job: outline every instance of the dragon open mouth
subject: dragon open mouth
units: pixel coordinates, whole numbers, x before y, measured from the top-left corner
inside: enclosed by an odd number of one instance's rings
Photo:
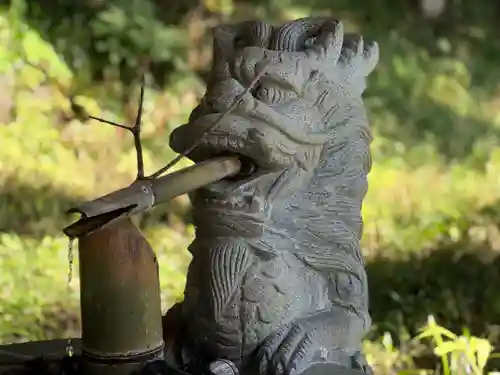
[[[293,162],[297,151],[290,142],[284,141],[285,136],[279,131],[270,127],[266,122],[235,113],[225,117],[218,126],[205,135],[195,149],[189,154],[189,158],[197,163],[216,157],[237,155],[242,165],[238,174],[199,188],[192,197],[195,201],[195,207],[200,208],[204,214],[215,215],[219,221],[224,216],[239,216],[261,221],[266,220],[269,216],[271,207],[269,202],[274,200],[283,185],[284,176]],[[217,113],[208,113],[193,119],[189,123],[174,130],[171,136],[171,145],[173,149],[179,152],[186,148],[208,128],[218,120],[221,115]]]
[[[242,166],[238,174],[218,181],[203,187],[197,190],[195,196],[197,207],[202,207],[205,212],[214,214],[217,216],[234,216],[245,217],[254,221],[263,221],[268,215],[269,207],[268,203],[271,197],[276,191],[278,187],[277,181],[281,173],[263,168],[253,159],[248,156],[241,154],[236,154],[240,159]],[[224,152],[218,156],[236,155],[230,152]]]

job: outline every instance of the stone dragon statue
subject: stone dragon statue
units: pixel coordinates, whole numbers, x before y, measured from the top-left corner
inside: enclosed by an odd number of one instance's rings
[[[361,214],[362,202],[367,191],[367,176],[371,167],[370,145],[371,134],[362,99],[366,78],[378,63],[378,45],[355,35],[344,35],[342,23],[329,18],[304,18],[277,27],[258,21],[216,27],[214,31],[214,61],[206,93],[186,123],[172,133],[170,143],[175,152],[183,152],[238,99],[238,105],[211,130],[188,156],[195,162],[226,154],[238,154],[252,173],[245,179],[226,179],[197,190],[191,196],[196,237],[189,249],[192,255],[183,302],[174,306],[164,318],[166,344],[170,348],[167,359],[181,368],[195,358],[208,362],[220,358],[232,360],[242,374],[281,375],[299,374],[313,362],[328,361],[352,369],[369,372],[360,350],[361,341],[371,324],[368,308],[367,280],[360,248],[363,224]],[[265,67],[265,72],[252,90],[244,90]]]

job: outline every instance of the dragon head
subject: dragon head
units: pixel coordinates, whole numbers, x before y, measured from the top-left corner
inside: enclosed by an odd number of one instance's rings
[[[214,31],[214,57],[212,70],[206,93],[190,117],[188,123],[176,129],[171,136],[171,147],[178,152],[184,151],[219,120],[217,126],[208,132],[201,143],[188,157],[197,162],[222,154],[237,154],[242,156],[246,176],[218,182],[196,191],[192,196],[197,237],[218,235],[259,240],[261,250],[266,251],[266,236],[280,237],[289,232],[303,231],[303,236],[314,236],[316,240],[332,241],[332,227],[320,222],[343,212],[339,225],[358,238],[361,231],[360,207],[367,188],[366,178],[370,168],[369,144],[371,137],[361,98],[365,87],[365,79],[378,62],[378,47],[376,43],[364,43],[360,36],[343,34],[342,24],[334,20],[322,18],[308,18],[294,21],[279,27],[256,21],[235,25],[218,26]],[[264,68],[264,72],[252,90],[245,90]],[[239,102],[230,113],[219,119],[235,102]],[[310,229],[301,228],[306,220]]]

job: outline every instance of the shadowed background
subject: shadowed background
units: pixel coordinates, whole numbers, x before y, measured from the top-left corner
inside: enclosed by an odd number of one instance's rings
[[[137,105],[139,73],[147,72],[144,135],[146,169],[151,172],[175,156],[168,146],[169,132],[184,121],[204,91],[204,78],[211,59],[210,28],[222,22],[256,18],[276,22],[311,15],[332,15],[344,21],[346,29],[379,41],[382,60],[367,84],[366,103],[376,138],[373,145],[374,165],[364,209],[365,222],[364,251],[367,261],[374,326],[366,344],[369,360],[384,374],[418,367],[433,368],[436,362],[426,342],[411,340],[432,313],[438,323],[460,334],[465,330],[500,344],[500,230],[500,84],[500,32],[498,28],[500,5],[497,1],[449,0],[445,1],[345,0],[245,0],[78,0],[38,1],[14,0],[0,7],[0,343],[79,334],[78,277],[68,286],[68,243],[59,230],[71,220],[63,212],[73,204],[130,183],[135,175],[135,154],[130,134],[86,119],[81,107],[93,115],[132,124]],[[137,219],[159,257],[164,308],[181,299],[189,257],[186,248],[193,236],[187,198],[183,196]]]

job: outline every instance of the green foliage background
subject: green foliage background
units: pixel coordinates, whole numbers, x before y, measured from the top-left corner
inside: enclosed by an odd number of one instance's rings
[[[381,63],[367,84],[366,103],[376,137],[373,146],[374,165],[364,211],[365,223],[364,247],[370,281],[374,329],[366,344],[374,364],[387,373],[430,364],[426,348],[410,339],[431,313],[445,326],[458,332],[467,326],[472,333],[499,343],[500,299],[499,221],[500,217],[500,85],[500,36],[496,26],[500,8],[496,1],[448,0],[445,12],[436,19],[424,19],[415,1],[377,1],[231,0],[78,0],[36,1],[14,0],[0,9],[0,343],[78,334],[78,279],[68,286],[67,240],[59,232],[71,219],[63,213],[71,205],[128,184],[135,174],[135,155],[129,134],[85,119],[85,115],[75,110],[75,103],[93,115],[130,123],[135,114],[138,93],[137,78],[145,69],[148,83],[144,137],[147,170],[152,172],[174,156],[167,143],[170,130],[184,121],[204,89],[204,77],[211,57],[210,28],[221,22],[257,18],[276,22],[313,14],[333,15],[345,22],[346,27],[380,43]],[[137,220],[159,256],[164,308],[181,298],[189,257],[186,248],[194,234],[189,223],[189,202],[183,196]]]

